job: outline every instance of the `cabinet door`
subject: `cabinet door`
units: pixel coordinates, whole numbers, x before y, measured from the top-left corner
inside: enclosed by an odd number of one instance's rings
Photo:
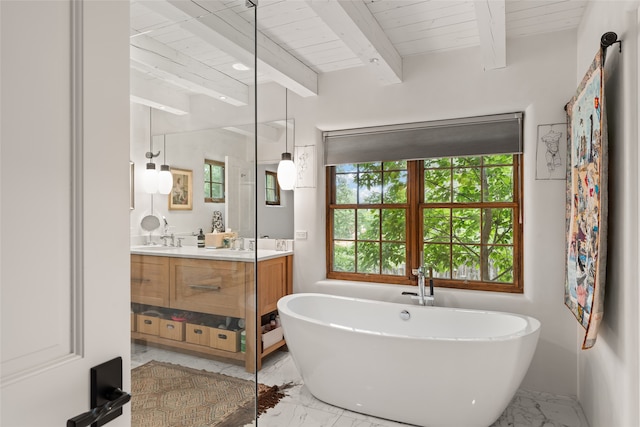
[[[244,302],[246,273],[245,268],[245,263],[241,262],[178,258],[172,258],[170,262],[170,307],[179,309],[241,318],[245,317]]]
[[[159,306],[168,306],[169,302],[169,257],[162,257],[135,255],[131,255],[131,298],[132,302]]]
[[[277,301],[282,297],[289,293],[291,256],[286,256],[258,262],[258,287],[259,311],[261,315],[275,311],[277,308]]]

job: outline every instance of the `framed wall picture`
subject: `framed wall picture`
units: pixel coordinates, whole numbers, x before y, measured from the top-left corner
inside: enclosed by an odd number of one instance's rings
[[[296,188],[316,188],[316,146],[295,146],[295,162],[297,171]]]
[[[190,170],[171,168],[171,172],[173,177],[173,186],[170,194],[169,195],[169,204],[168,208],[171,210],[192,210],[193,206],[193,172]]]
[[[566,179],[567,145],[567,123],[558,123],[556,124],[544,124],[538,126],[536,153],[536,180],[562,180]]]

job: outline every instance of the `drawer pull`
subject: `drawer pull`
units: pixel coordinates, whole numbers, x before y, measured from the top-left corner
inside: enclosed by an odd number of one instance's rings
[[[223,334],[218,334],[218,338],[221,339],[225,340],[227,339],[227,335]]]
[[[148,325],[151,325],[153,322],[154,321],[148,320],[144,320],[144,323]]]
[[[168,324],[166,325],[167,329],[173,329],[176,327],[172,324]]]
[[[212,291],[220,291],[222,287],[218,286],[200,285],[189,285],[190,288],[197,289]]]
[[[131,281],[136,282],[142,283],[146,283],[151,282],[151,279],[135,278],[131,278]]]
[[[196,334],[203,334],[203,331],[200,329],[195,329],[194,332]]]

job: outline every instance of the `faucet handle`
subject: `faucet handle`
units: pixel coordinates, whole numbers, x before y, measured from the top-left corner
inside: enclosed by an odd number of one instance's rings
[[[177,243],[176,247],[182,247],[182,239],[183,241],[184,237],[177,237],[178,242]]]

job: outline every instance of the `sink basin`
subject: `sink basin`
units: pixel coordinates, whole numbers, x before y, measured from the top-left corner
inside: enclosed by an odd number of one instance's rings
[[[176,247],[159,245],[138,245],[136,246],[131,246],[130,250],[145,250],[160,251],[165,250],[176,249]]]

